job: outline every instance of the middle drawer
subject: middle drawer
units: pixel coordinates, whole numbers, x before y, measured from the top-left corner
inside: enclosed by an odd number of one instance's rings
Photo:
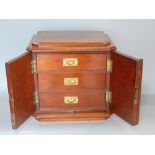
[[[93,71],[91,72],[87,71],[83,71],[81,72],[40,72],[38,75],[39,92],[40,91],[46,91],[54,89],[92,89],[90,88],[99,89],[104,89],[105,87],[105,73],[101,71]]]

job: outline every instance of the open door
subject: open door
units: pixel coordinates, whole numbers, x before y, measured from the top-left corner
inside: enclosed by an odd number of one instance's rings
[[[8,89],[10,106],[11,116],[12,128],[15,129],[19,127],[34,111],[35,110],[35,106],[33,102],[34,83],[33,79],[33,75],[31,72],[31,66],[32,54],[29,52],[26,53],[19,57],[6,63],[6,69],[8,85]]]
[[[136,59],[122,54],[117,52],[112,52],[112,56],[111,56],[113,63],[113,68],[111,76],[111,81],[112,99],[112,103],[111,108],[112,112],[116,114],[126,121],[132,125],[134,125],[138,124],[139,120],[139,112],[140,104],[141,88],[142,72],[143,60],[141,59]]]

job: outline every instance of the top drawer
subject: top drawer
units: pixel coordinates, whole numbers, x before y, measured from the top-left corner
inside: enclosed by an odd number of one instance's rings
[[[37,56],[37,71],[57,71],[57,70],[61,71],[86,70],[100,70],[105,71],[106,69],[106,54],[43,54],[38,53]]]

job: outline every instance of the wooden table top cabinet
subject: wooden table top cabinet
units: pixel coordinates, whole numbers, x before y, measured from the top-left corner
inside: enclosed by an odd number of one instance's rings
[[[100,31],[39,31],[32,39],[26,50],[27,52],[13,60],[6,63],[6,67],[11,114],[12,128],[15,129],[19,127],[26,119],[32,115],[39,121],[64,121],[99,120],[103,120],[109,118],[114,113],[132,125],[138,124],[139,118],[140,99],[141,93],[141,85],[143,60],[134,58],[120,53],[116,51],[116,47],[107,35]]]

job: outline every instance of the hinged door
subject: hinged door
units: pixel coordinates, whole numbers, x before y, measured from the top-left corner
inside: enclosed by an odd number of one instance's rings
[[[8,84],[9,99],[10,103],[11,114],[12,128],[15,129],[19,127],[34,111],[35,109],[35,105],[33,99],[34,88],[34,84],[33,75],[31,69],[31,63],[32,55],[29,51],[21,56],[13,60],[6,63],[6,69]]]
[[[111,106],[112,112],[116,114],[132,125],[134,125],[138,124],[139,118],[139,110],[140,104],[141,88],[142,70],[143,60],[141,59],[136,59],[122,54],[117,52],[113,52],[112,54],[113,68],[111,75],[111,80],[112,100],[112,104]]]

